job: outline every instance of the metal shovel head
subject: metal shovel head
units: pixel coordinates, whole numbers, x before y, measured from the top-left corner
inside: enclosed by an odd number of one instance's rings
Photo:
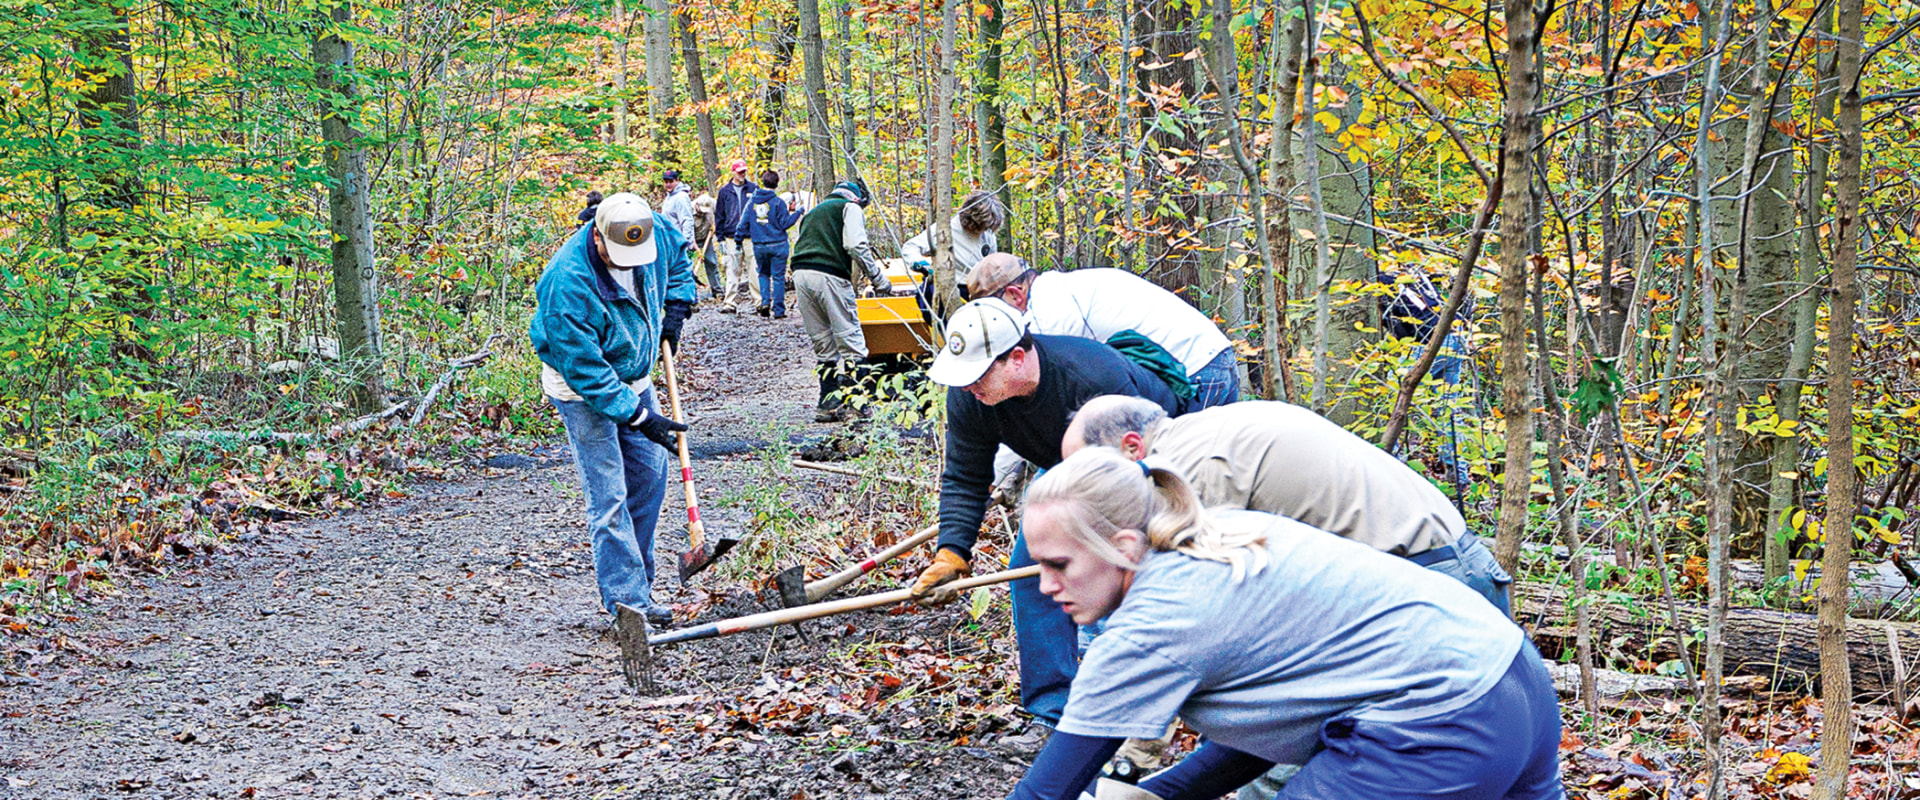
[[[630,688],[634,690],[654,694],[658,692],[651,675],[650,626],[643,612],[623,603],[616,603],[615,631],[621,653],[620,661],[623,674]]]
[[[704,543],[700,546],[690,549],[680,555],[678,562],[678,570],[681,581],[685,583],[694,575],[709,567],[716,558],[712,545]]]
[[[775,575],[774,580],[782,601],[783,607],[792,608],[807,604],[804,576],[804,565],[797,565],[781,571]]]

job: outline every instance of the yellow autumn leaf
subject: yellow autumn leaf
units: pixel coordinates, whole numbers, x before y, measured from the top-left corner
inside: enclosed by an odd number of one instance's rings
[[[1323,125],[1327,133],[1331,134],[1337,132],[1340,127],[1340,119],[1329,111],[1322,111],[1315,114],[1313,119]]]
[[[1796,752],[1783,753],[1763,778],[1767,783],[1780,784],[1808,777],[1811,772],[1811,760],[1809,756]]]

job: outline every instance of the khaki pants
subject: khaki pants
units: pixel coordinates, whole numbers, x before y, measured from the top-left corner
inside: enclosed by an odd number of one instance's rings
[[[750,300],[757,305],[763,302],[755,285],[755,268],[753,250],[750,242],[743,247],[740,241],[724,238],[719,241],[725,270],[725,287],[720,293],[725,303],[736,305],[743,300]]]
[[[850,281],[817,270],[799,269],[793,271],[797,297],[794,301],[812,344],[817,363],[832,363],[864,360],[867,355],[864,334],[859,324],[854,289]]]

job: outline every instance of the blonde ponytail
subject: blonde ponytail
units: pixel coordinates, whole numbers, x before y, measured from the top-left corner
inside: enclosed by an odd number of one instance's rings
[[[1139,567],[1112,545],[1111,538],[1121,530],[1142,531],[1150,548],[1160,551],[1176,551],[1195,558],[1230,564],[1233,581],[1264,570],[1269,561],[1264,525],[1245,530],[1227,529],[1209,514],[1190,485],[1177,471],[1158,463],[1132,462],[1110,447],[1085,447],[1035,480],[1025,496],[1025,507],[1064,504],[1070,513],[1054,516],[1098,556],[1112,564],[1128,568]]]

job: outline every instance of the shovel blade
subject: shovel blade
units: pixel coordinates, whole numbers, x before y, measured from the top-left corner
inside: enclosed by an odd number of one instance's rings
[[[804,580],[804,565],[795,565],[776,574],[774,580],[784,607],[793,608],[807,604]]]
[[[683,583],[687,582],[692,576],[711,566],[716,557],[712,544],[703,544],[679,555],[678,568],[680,578]]]
[[[643,612],[625,604],[616,604],[615,634],[620,648],[620,662],[624,677],[632,690],[649,694],[659,693],[651,675],[650,628]]]

